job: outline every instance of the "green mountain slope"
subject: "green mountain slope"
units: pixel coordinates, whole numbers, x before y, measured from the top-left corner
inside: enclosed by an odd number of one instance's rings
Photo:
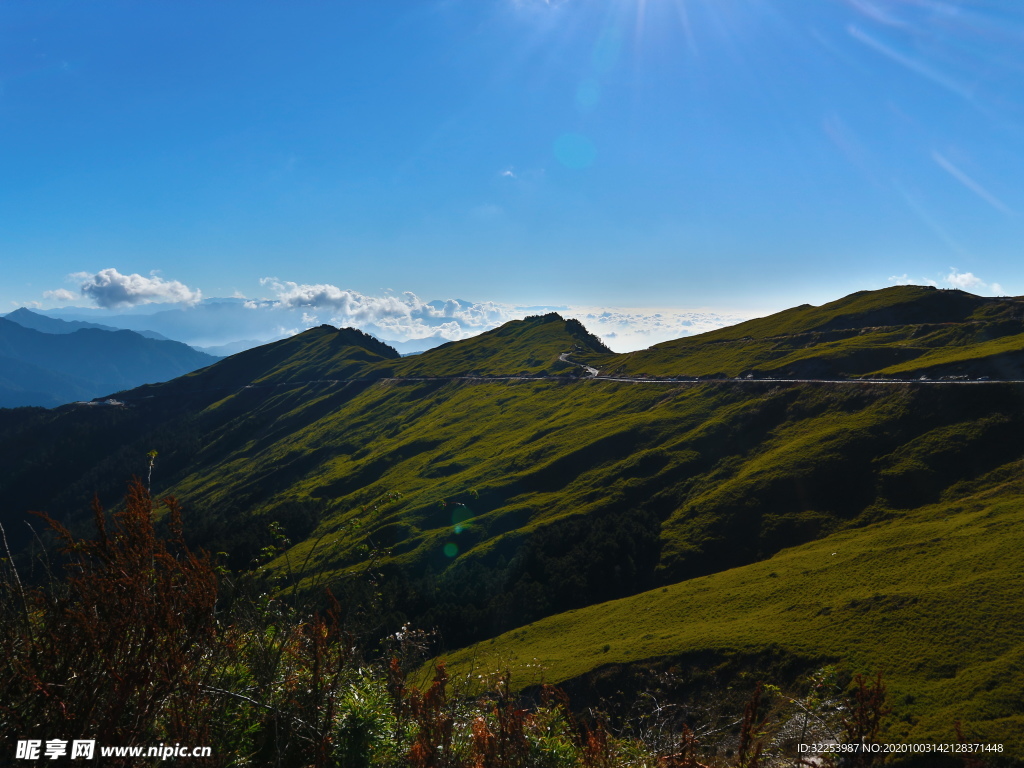
[[[807,305],[704,334],[662,343],[647,350],[615,356],[589,358],[606,375],[659,376],[746,376],[784,378],[838,378],[854,376],[911,377],[921,376],[987,376],[1010,379],[1024,378],[1024,300],[1013,298],[983,298],[960,291],[917,286],[899,286],[876,291],[860,292],[820,307]]]
[[[848,669],[870,675],[883,671],[894,711],[884,740],[893,742],[956,741],[955,724],[959,719],[971,741],[1002,743],[1009,755],[1024,756],[1024,713],[1019,705],[1024,676],[1021,628],[1024,624],[1024,592],[1018,576],[1024,566],[1024,486],[1017,471],[1002,471],[984,479],[985,490],[926,506],[901,518],[839,533],[780,553],[764,561],[548,618],[447,656],[455,675],[470,667],[476,675],[509,667],[521,683],[544,681],[588,685],[631,664],[687,667],[691,661],[762,655],[767,650],[805,660],[809,667],[839,660]]]
[[[387,362],[401,358],[394,349],[359,330],[322,325],[291,337],[237,353],[213,366],[180,378],[174,382],[137,391],[132,396],[157,396],[165,398],[186,394],[219,393],[233,392],[246,387],[262,387],[284,385],[299,385],[361,377],[376,378],[386,375],[389,370]],[[375,369],[371,366],[384,363]]]
[[[372,560],[382,577],[381,631],[407,621],[440,628],[450,647],[484,640],[547,617],[551,627],[572,626],[567,610],[600,617],[604,603],[646,593],[685,596],[695,607],[695,628],[718,615],[703,647],[684,631],[623,633],[621,662],[707,650],[751,652],[776,645],[803,659],[838,658],[869,667],[880,657],[867,652],[872,622],[896,626],[900,658],[963,658],[973,667],[1001,664],[1005,651],[977,641],[966,655],[959,635],[935,633],[937,610],[900,613],[904,591],[925,605],[921,584],[938,588],[947,571],[899,564],[884,541],[931,542],[943,558],[961,528],[979,531],[987,492],[1015,499],[1011,482],[1024,455],[1024,387],[1014,383],[909,383],[728,381],[635,383],[592,379],[558,358],[629,361],[630,356],[611,356],[577,324],[548,314],[406,359],[364,333],[323,327],[237,355],[174,381],[122,394],[125,406],[85,406],[13,415],[2,423],[0,489],[5,529],[23,531],[18,514],[32,507],[68,517],[96,493],[108,504],[116,502],[128,474],[145,474],[149,450],[159,451],[152,478],[154,494],[176,493],[195,514],[187,521],[196,542],[230,554],[242,566],[267,543],[267,524],[280,522],[293,545],[272,567],[304,588],[325,581],[342,596],[350,574]],[[688,364],[723,348],[760,354],[787,329],[804,339],[803,355],[824,357],[833,333],[873,336],[871,355],[903,345],[933,333],[976,333],[965,344],[931,347],[921,355],[986,351],[1012,337],[1015,303],[920,289],[890,289],[787,313],[652,350]],[[814,589],[782,576],[781,565],[837,545],[861,554],[878,582],[818,582],[817,600],[837,594],[822,616],[855,616],[858,603],[880,594],[858,641],[854,619],[832,631],[816,617],[752,630],[749,612],[782,610],[774,600],[808,600]],[[917,674],[903,673],[899,687],[941,714],[959,707],[954,688],[926,682],[947,672],[929,660]],[[984,578],[966,616],[999,615],[1010,597]],[[566,639],[578,651],[557,673],[569,678],[607,662]],[[773,591],[730,596],[730,574],[760,574]],[[1013,528],[998,522],[990,554],[1012,565]],[[975,719],[1013,718],[1019,713],[996,696]],[[954,605],[969,593],[952,582],[938,606]],[[1016,622],[999,634],[1009,646],[1024,639]],[[703,607],[697,598],[707,584],[722,584]],[[860,357],[835,355],[840,375],[856,374],[841,366]],[[800,626],[819,633],[800,640]]]
[[[520,321],[511,321],[498,328],[469,339],[448,343],[404,360],[393,369],[396,376],[431,376],[579,375],[579,367],[558,359],[562,353],[610,353],[608,349],[576,320],[566,320],[554,312],[546,315],[530,317]]]

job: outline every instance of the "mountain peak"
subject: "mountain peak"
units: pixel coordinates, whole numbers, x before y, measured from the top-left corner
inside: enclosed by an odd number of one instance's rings
[[[153,386],[167,392],[219,392],[242,389],[251,385],[294,384],[377,376],[382,375],[374,369],[374,365],[400,359],[400,354],[391,347],[372,336],[354,328],[341,328],[324,324],[283,339],[239,352],[185,377]],[[152,394],[152,388],[146,387],[146,394]]]
[[[400,353],[394,348],[377,338],[359,329],[351,327],[338,328],[329,325],[320,327],[332,330],[336,336],[336,343],[343,343],[351,346],[362,347],[387,359],[396,359],[401,357]]]
[[[19,308],[3,316],[6,318],[15,320],[21,317],[42,317],[42,315],[31,310],[25,307],[19,307]]]
[[[610,353],[599,339],[588,332],[580,322],[574,319],[567,320],[555,311],[546,314],[529,316],[521,320],[511,320],[498,327],[470,338],[447,343],[405,360],[395,368],[399,374],[414,376],[479,376],[534,375],[561,373],[576,370],[576,366],[559,360],[560,354],[568,352],[589,352]]]
[[[1018,377],[1024,374],[1024,299],[981,297],[958,289],[940,289],[930,286],[894,286],[872,291],[860,291],[820,306],[804,305],[707,333],[667,342],[607,361],[601,371],[626,375],[655,376],[738,376],[829,379],[856,376],[914,378],[924,375]]]

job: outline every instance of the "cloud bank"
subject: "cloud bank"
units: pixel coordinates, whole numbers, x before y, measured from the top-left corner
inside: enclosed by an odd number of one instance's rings
[[[94,274],[85,272],[71,274],[70,278],[79,281],[81,294],[90,299],[98,306],[110,309],[152,303],[176,303],[194,305],[203,298],[200,290],[193,291],[181,282],[165,280],[155,275],[148,277],[137,274],[123,275],[113,268],[107,268]],[[43,294],[59,300],[66,300],[70,292],[62,289]]]
[[[617,352],[625,352],[643,349],[665,341],[702,333],[738,323],[751,318],[752,316],[721,313],[708,309],[689,311],[674,309],[653,310],[644,309],[590,307],[569,307],[560,312],[565,316],[577,318],[588,330],[601,338],[609,348]]]
[[[74,302],[79,296],[73,292],[65,289],[43,291],[43,297],[50,301],[65,303]]]
[[[324,322],[340,326],[353,325],[387,340],[403,342],[421,340],[451,341],[466,338],[496,327],[508,321],[551,311],[579,320],[593,333],[601,337],[611,349],[622,352],[645,348],[657,343],[730,325],[749,318],[707,310],[685,311],[576,306],[530,307],[453,299],[425,302],[412,292],[374,297],[328,284],[300,284],[275,278],[263,278],[260,283],[274,290],[275,300],[266,303],[250,302],[250,308],[302,311],[302,326],[309,327]]]
[[[508,320],[520,318],[525,315],[513,307],[492,302],[477,302],[454,300],[425,302],[410,291],[399,295],[371,296],[329,284],[301,284],[270,277],[261,279],[261,284],[270,288],[275,294],[274,301],[267,303],[249,302],[250,307],[283,310],[303,310],[302,317],[307,327],[323,322],[341,326],[354,326],[389,339],[399,341],[433,338],[449,341],[468,337],[497,326]]]
[[[1001,284],[995,282],[987,283],[970,272],[962,273],[955,268],[951,268],[951,272],[944,278],[945,282],[951,286],[965,291],[976,292],[983,291],[999,295],[1004,293]]]
[[[653,344],[722,327],[748,318],[706,310],[686,311],[675,309],[660,310],[586,306],[526,306],[453,298],[425,301],[412,292],[369,295],[328,283],[307,284],[267,276],[259,281],[269,293],[262,299],[228,298],[202,300],[201,293],[179,282],[106,269],[96,273],[76,273],[70,277],[80,283],[80,295],[62,288],[44,293],[46,299],[70,304],[84,296],[100,307],[78,318],[73,307],[55,311],[57,316],[103,322],[120,327],[156,331],[180,341],[199,346],[213,346],[244,341],[254,343],[273,341],[325,323],[339,327],[356,327],[398,347],[403,352],[421,351],[445,342],[469,338],[513,320],[554,311],[567,318],[576,318],[615,351],[624,352],[649,347]],[[141,304],[169,304],[158,313],[117,311]]]
[[[973,293],[986,293],[994,295],[1004,295],[1004,288],[997,282],[987,282],[970,272],[962,272],[955,267],[951,267],[949,273],[940,278],[942,283],[949,287]],[[913,278],[906,274],[900,275],[893,275],[888,278],[888,282],[898,285],[927,285],[938,288],[939,282],[929,278]]]

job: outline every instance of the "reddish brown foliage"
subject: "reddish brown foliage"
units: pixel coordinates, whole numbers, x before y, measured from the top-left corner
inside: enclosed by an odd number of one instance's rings
[[[130,745],[157,738],[206,744],[205,721],[196,704],[203,698],[199,691],[214,651],[217,574],[207,555],[192,553],[182,540],[180,510],[174,499],[165,499],[170,537],[164,540],[155,534],[150,496],[138,479],[130,485],[123,509],[107,521],[97,501],[93,507],[98,539],[90,541],[77,539],[62,525],[42,514],[61,541],[68,573],[60,592],[24,592],[27,614],[2,633],[6,665],[3,695],[0,699],[4,720],[26,738],[90,737],[107,744]],[[160,733],[153,732],[158,719],[162,723]]]
[[[452,749],[452,738],[455,721],[448,704],[447,688],[448,678],[444,663],[440,662],[436,665],[434,678],[430,687],[424,692],[413,690],[409,692],[408,704],[411,715],[418,728],[407,758],[410,768],[454,768]]]
[[[878,672],[873,684],[869,683],[861,674],[856,675],[854,681],[853,705],[849,717],[843,720],[846,742],[852,744],[873,744],[877,739],[883,720],[892,710],[886,705],[886,690],[882,680],[882,673]],[[851,754],[851,766],[868,766],[874,763],[877,756],[881,754],[868,751],[860,751]]]

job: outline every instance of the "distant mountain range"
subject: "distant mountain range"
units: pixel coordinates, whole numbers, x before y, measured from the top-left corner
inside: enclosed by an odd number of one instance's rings
[[[0,407],[42,406],[50,407],[77,400],[88,400],[151,382],[165,381],[214,363],[218,358],[152,332],[147,335],[86,322],[68,322],[43,316],[22,308],[0,319]]]
[[[89,328],[107,331],[119,331],[123,328],[78,320],[64,320],[46,316],[23,307],[4,316],[8,320],[12,321],[24,327],[51,334],[70,334],[80,329]],[[135,332],[147,338],[159,340],[171,340],[158,332],[147,330],[140,330]]]
[[[243,568],[268,544],[268,524],[279,523],[291,549],[268,566],[286,583],[328,585],[344,605],[353,573],[370,566],[378,577],[380,631],[411,625],[439,628],[459,674],[513,665],[513,680],[566,683],[601,694],[601,680],[700,669],[720,687],[764,679],[764,666],[800,673],[835,663],[851,674],[884,671],[893,709],[890,742],[955,742],[954,721],[974,740],[1005,744],[1008,754],[1023,754],[1024,610],[1018,574],[1024,565],[1024,301],[909,286],[861,293],[623,355],[612,354],[579,323],[549,312],[409,357],[361,331],[323,326],[244,352],[173,380],[122,392],[117,403],[0,411],[0,519],[15,549],[27,542],[23,511],[40,508],[74,524],[95,494],[107,505],[116,504],[129,476],[146,472],[148,452],[159,452],[152,478],[154,495],[176,494],[186,506],[185,527],[194,541]]]
[[[42,314],[48,318],[83,324],[89,327],[115,327],[182,341],[210,354],[229,355],[263,344],[279,340],[309,327],[310,323],[304,308],[289,308],[265,302],[255,309],[248,300],[231,298],[213,298],[185,307],[174,305],[145,305],[119,312],[78,307],[45,310]],[[363,329],[395,346],[401,354],[415,354],[445,343],[445,339],[436,335],[396,343],[387,339],[388,332],[368,322]],[[428,304],[439,313],[446,306],[446,302],[434,301]],[[444,317],[429,320],[436,325],[445,321]],[[461,305],[470,306],[470,302],[462,300]]]

